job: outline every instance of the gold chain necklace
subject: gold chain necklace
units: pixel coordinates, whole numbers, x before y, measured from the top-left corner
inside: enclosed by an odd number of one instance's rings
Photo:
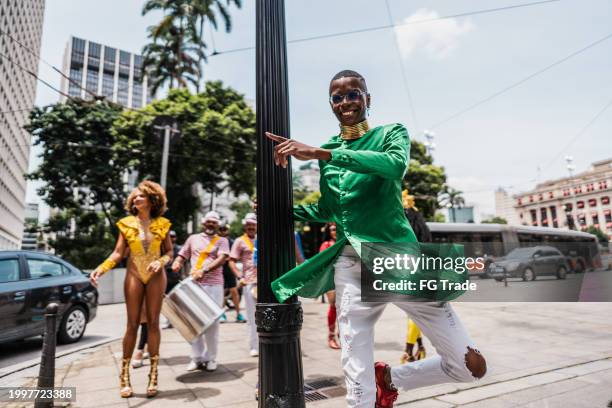
[[[369,131],[370,128],[367,120],[363,120],[363,121],[354,125],[344,125],[340,124],[340,128],[341,130],[340,135],[343,140],[353,140],[359,138]]]

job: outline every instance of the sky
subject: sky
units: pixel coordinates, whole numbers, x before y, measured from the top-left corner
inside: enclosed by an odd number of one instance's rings
[[[320,145],[339,130],[327,101],[329,79],[341,69],[353,69],[365,76],[372,99],[370,125],[398,122],[405,124],[412,138],[422,141],[425,129],[435,132],[434,163],[445,168],[450,186],[463,191],[467,203],[476,205],[476,216],[494,213],[494,189],[502,187],[512,194],[527,190],[539,182],[568,175],[564,156],[572,155],[577,172],[587,170],[592,162],[612,158],[612,36],[561,62],[565,58],[611,34],[612,1],[606,0],[560,0],[492,12],[464,15],[472,12],[530,3],[535,0],[432,0],[425,2],[397,0],[286,0],[285,5],[287,26],[291,137],[312,145]],[[140,52],[147,39],[147,27],[159,21],[160,13],[141,16],[142,0],[47,0],[41,53],[42,59],[61,68],[64,49],[70,34],[133,52]],[[207,31],[209,51],[216,49],[221,54],[210,58],[205,68],[205,80],[221,80],[250,99],[255,100],[255,54],[254,49],[223,53],[255,45],[255,0],[243,0],[243,8],[232,10],[233,30],[229,33]],[[58,94],[39,83],[36,104],[40,106],[57,102]],[[391,25],[396,27],[298,42],[292,40]],[[41,62],[39,76],[59,88],[60,76]],[[35,183],[28,187],[28,200],[36,202]],[[31,169],[37,165],[37,150],[32,150]],[[492,96],[494,97],[466,111],[471,106]]]

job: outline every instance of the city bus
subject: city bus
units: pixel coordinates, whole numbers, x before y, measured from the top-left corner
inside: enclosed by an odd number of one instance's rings
[[[601,267],[601,260],[599,254],[599,248],[596,236],[584,232],[545,227],[523,226],[514,226],[499,224],[449,223],[440,223],[428,222],[428,226],[431,231],[433,242],[440,243],[446,243],[451,242],[464,244],[465,257],[482,257],[486,260],[484,268],[479,269],[475,267],[470,267],[470,275],[477,276],[484,278],[488,277],[486,273],[488,265],[496,259],[508,253],[515,248],[545,245],[555,247],[567,257],[570,266],[574,272],[580,273],[584,271]]]

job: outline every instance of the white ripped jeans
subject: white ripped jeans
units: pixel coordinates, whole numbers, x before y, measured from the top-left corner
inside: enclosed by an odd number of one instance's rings
[[[341,360],[347,388],[347,403],[349,407],[371,408],[375,406],[376,392],[374,365],[374,326],[384,309],[387,303],[361,303],[361,272],[360,259],[352,246],[346,246],[334,265],[335,273],[336,304],[338,311],[338,323],[342,353]],[[468,348],[477,349],[449,303],[443,302],[399,302],[394,304],[410,315],[437,351],[438,355],[391,368],[392,382],[399,388],[406,390],[442,383],[455,382],[470,382],[475,380],[465,361]],[[406,322],[398,323],[398,327],[404,327]]]
[[[217,320],[205,333],[195,339],[192,343],[192,348],[191,359],[198,363],[202,363],[210,361],[216,361],[218,351],[219,335],[219,320]],[[203,290],[222,307],[224,302],[224,288],[222,284],[220,285],[202,285]]]

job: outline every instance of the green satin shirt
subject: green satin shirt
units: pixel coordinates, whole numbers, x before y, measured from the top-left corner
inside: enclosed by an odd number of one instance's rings
[[[400,124],[391,124],[371,129],[359,139],[343,141],[338,134],[321,147],[331,150],[331,161],[319,161],[321,198],[317,204],[294,206],[294,216],[296,220],[312,222],[335,222],[337,226],[337,243],[303,263],[272,282],[272,290],[281,303],[293,295],[314,298],[334,288],[333,266],[344,246],[348,243],[361,255],[361,242],[382,242],[387,243],[418,242],[404,214],[401,196],[402,180],[408,166],[410,145],[406,128]]]

